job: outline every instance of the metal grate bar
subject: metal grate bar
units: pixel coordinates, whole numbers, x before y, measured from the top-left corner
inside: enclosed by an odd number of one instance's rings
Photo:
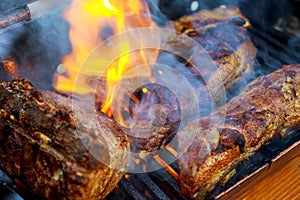
[[[277,49],[296,61],[300,62],[300,52],[294,51],[294,50],[289,48],[287,44],[284,43],[287,42],[287,39],[282,37],[281,35],[277,34],[273,31],[268,30],[262,31],[261,32],[259,27],[253,27],[251,30],[252,33],[261,38],[265,41],[272,45]],[[281,38],[277,40],[276,38]]]
[[[165,171],[167,170],[162,169],[156,172],[150,173],[149,175],[153,181],[157,183],[159,182],[163,182],[163,183],[168,185],[168,187],[177,193],[179,193],[179,186],[176,181],[170,174]]]
[[[38,0],[1,0],[0,5],[0,13],[3,12],[8,11],[13,9],[18,8],[33,2]]]
[[[158,185],[147,175],[149,174],[143,173],[145,174],[140,174],[138,175],[139,177],[143,182],[150,190],[148,191],[150,192],[154,195],[154,199],[163,199],[167,200],[170,199],[164,192],[159,186],[158,188]]]
[[[146,200],[147,198],[147,197],[139,192],[138,191],[134,185],[133,186],[132,181],[130,182],[125,178],[123,177],[119,182],[119,184],[118,184],[127,195],[125,198],[126,199],[131,199],[142,200]]]
[[[297,61],[286,54],[286,53],[275,50],[272,45],[271,45],[266,41],[259,37],[251,37],[253,38],[253,42],[255,43],[257,48],[265,50],[266,51],[261,53],[265,53],[269,56],[273,57],[275,61],[276,60],[280,62],[280,63],[287,64],[297,63]]]

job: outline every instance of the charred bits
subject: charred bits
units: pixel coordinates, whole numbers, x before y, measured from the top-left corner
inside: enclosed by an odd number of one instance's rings
[[[218,153],[224,151],[228,149],[235,149],[236,147],[240,147],[239,148],[240,153],[244,153],[245,142],[245,138],[244,137],[241,133],[236,130],[225,128],[220,130],[220,137],[219,144],[215,151],[215,153]]]
[[[246,37],[244,32],[245,30],[229,22],[230,23],[223,23],[213,28],[209,28],[204,34],[204,35],[200,37],[196,37],[195,39],[209,54],[214,60],[227,56],[233,53],[243,42],[247,40],[247,37]]]

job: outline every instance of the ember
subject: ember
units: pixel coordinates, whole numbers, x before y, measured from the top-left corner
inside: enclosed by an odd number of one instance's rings
[[[4,72],[5,73],[9,74],[10,78],[13,79],[18,78],[19,74],[18,65],[14,57],[12,56],[8,56],[4,58],[1,58],[0,61],[1,59],[1,64],[3,68]]]

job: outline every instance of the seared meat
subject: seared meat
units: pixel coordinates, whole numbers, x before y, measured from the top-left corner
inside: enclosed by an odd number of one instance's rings
[[[147,86],[142,87],[147,89],[147,93],[140,92],[134,94],[137,98],[141,96],[141,101],[137,102],[131,101],[129,106],[130,110],[130,113],[133,113],[134,126],[130,128],[131,136],[127,136],[131,139],[131,148],[133,152],[141,152],[143,157],[143,153],[148,153],[164,147],[166,143],[170,142],[174,135],[177,131],[178,127],[178,123],[180,119],[180,109],[178,101],[175,96],[171,91],[161,85],[150,84]]]
[[[246,27],[250,26],[249,20],[242,15],[237,7],[225,8],[221,7],[211,11],[207,10],[203,10],[191,16],[185,16],[176,21],[172,22],[176,31],[185,34],[171,35],[164,45],[164,49],[168,50],[172,53],[165,51],[161,51],[158,58],[158,63],[165,65],[170,66],[176,70],[188,80],[194,88],[196,97],[194,98],[185,94],[185,103],[182,102],[183,106],[191,107],[183,110],[190,110],[184,115],[193,118],[198,118],[199,115],[204,116],[208,115],[217,106],[224,104],[226,101],[225,89],[229,89],[244,77],[250,74],[255,61],[256,49],[247,33]],[[174,133],[177,129],[180,118],[174,123],[166,124],[160,129],[158,134],[145,139],[135,139],[133,145],[137,146],[145,152],[151,152],[163,147],[169,141],[173,139]],[[168,84],[173,86],[184,93],[186,90],[181,82],[175,81],[171,78],[160,74],[169,74],[164,72],[164,67],[156,66],[153,71],[153,73],[158,82],[164,82],[167,80]],[[176,54],[189,59],[190,63],[198,65],[196,67],[187,62],[174,62],[174,55]],[[199,107],[199,112],[191,108],[196,108]],[[195,46],[196,42],[203,48]],[[172,102],[176,106],[176,100]],[[180,122],[184,123],[185,119]]]
[[[206,108],[207,101],[200,98],[207,92],[206,96],[212,95],[213,103],[221,104],[226,102],[221,100],[223,94],[222,92],[222,88],[229,89],[244,77],[252,72],[256,54],[256,49],[247,33],[247,28],[250,27],[250,23],[248,19],[241,14],[238,7],[226,7],[222,6],[213,10],[202,10],[192,15],[183,17],[173,23],[175,30],[188,36],[194,39],[202,48],[198,49],[184,40],[182,35],[171,38],[166,44],[170,50],[177,51],[179,55],[183,55],[190,51],[190,59],[194,65],[198,65],[197,72],[202,76],[205,83],[207,85],[208,91],[203,88],[199,90],[200,108]],[[210,56],[210,60],[202,61],[206,58],[200,54],[207,54]],[[208,115],[211,110],[206,111],[201,114]],[[193,51],[189,50],[193,48],[195,49]]]
[[[181,192],[186,195],[196,199],[204,199],[212,189],[223,180],[227,180],[235,173],[231,173],[237,163],[253,155],[259,148],[270,140],[277,134],[284,136],[292,129],[299,128],[300,122],[300,65],[290,65],[272,73],[270,75],[259,77],[244,89],[241,94],[235,97],[228,103],[209,116],[194,121],[181,132],[179,140],[179,150],[183,151],[186,150],[179,159]],[[186,149],[187,140],[192,140],[191,145]],[[195,138],[191,138],[192,132],[197,130]]]
[[[176,70],[188,80],[189,80],[197,97],[193,97],[186,95],[183,105],[191,108],[195,108],[199,107],[199,112],[189,108],[181,110],[190,110],[184,115],[193,118],[198,118],[199,115],[204,116],[208,115],[217,106],[224,104],[226,100],[225,89],[229,89],[233,86],[245,76],[250,74],[255,61],[256,49],[247,33],[246,27],[250,25],[249,20],[242,15],[237,7],[227,8],[222,7],[211,11],[207,10],[203,10],[191,16],[185,16],[176,21],[172,22],[175,28],[181,34],[170,36],[164,45],[164,49],[168,50],[172,53],[165,51],[160,52],[158,59],[158,63],[170,66]],[[180,121],[179,117],[175,124],[165,124],[157,136],[152,136],[146,143],[140,139],[136,144],[141,143],[145,151],[154,151],[164,146],[160,144],[166,144],[166,137],[169,141],[175,135],[172,130],[177,130],[177,125]],[[169,74],[164,72],[164,67],[158,66],[154,68],[153,73],[158,82],[163,82],[167,79],[169,84],[182,91],[188,91],[179,81],[174,82],[172,77],[166,77],[160,74]],[[174,56],[176,54],[188,59],[193,65],[187,62],[174,62]],[[176,100],[172,103],[176,106]],[[200,48],[195,43],[200,44]],[[162,73],[157,74],[157,71]]]
[[[115,186],[124,173],[129,163],[128,158],[124,152],[129,150],[129,143],[124,140],[125,138],[122,131],[112,121],[101,115],[91,116],[91,113],[87,113],[82,104],[77,104],[75,100],[73,102],[69,99],[53,93],[43,94],[36,89],[26,80],[17,80],[10,82],[4,82],[0,84],[0,167],[11,177],[24,185],[26,189],[41,197],[49,199],[103,199]],[[77,110],[76,116],[71,109],[71,105]],[[97,124],[102,126],[102,132],[97,126]],[[97,154],[101,156],[101,159],[97,156]],[[87,150],[93,150],[93,153]],[[77,119],[79,116],[81,120]]]

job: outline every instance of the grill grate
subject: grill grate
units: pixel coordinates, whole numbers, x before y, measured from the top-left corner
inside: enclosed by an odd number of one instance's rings
[[[285,38],[277,32],[269,30],[264,30],[260,25],[256,24],[249,32],[252,39],[258,50],[257,56],[258,66],[261,70],[255,75],[258,76],[267,74],[280,68],[284,64],[291,64],[300,63],[300,52],[297,52],[290,49]],[[180,199],[185,200],[189,199],[179,194],[179,186],[175,178],[168,173],[165,169],[161,169],[152,173],[134,174],[128,174],[129,178],[125,178],[126,176],[120,181],[119,186],[123,188],[129,187],[136,189],[125,190],[125,196],[121,199]],[[209,199],[214,199],[217,195],[233,186],[236,183],[248,175],[252,173],[267,163],[270,163],[272,159],[276,157],[279,153],[286,149],[300,139],[300,132],[297,132],[292,135],[290,135],[283,139],[278,136],[273,139],[270,143],[264,146],[253,156],[249,159],[242,162],[236,167],[237,171],[236,175],[227,183],[223,186],[217,186],[211,194]],[[179,171],[178,162],[175,162],[170,165],[178,174]],[[120,190],[115,190],[106,198],[112,200],[119,191]],[[155,161],[157,165],[160,165]]]
[[[125,189],[121,191],[117,188],[106,198],[109,200],[117,199],[116,198],[118,195],[118,199],[174,199],[185,200],[190,199],[179,194],[179,186],[176,180],[164,169],[161,169],[154,172],[145,173],[139,174],[129,174],[122,178],[122,179],[119,183],[119,187]],[[276,157],[279,153],[286,149],[300,139],[300,133],[299,131],[282,139],[279,135],[273,139],[270,143],[262,147],[255,155],[248,159],[240,163],[236,168],[237,173],[230,181],[223,186],[217,186],[211,194],[209,199],[214,199],[217,195],[233,186],[236,183],[247,176],[266,164],[270,163],[272,159]],[[176,162],[170,166],[178,170],[178,163]]]
[[[123,177],[116,188],[108,195],[107,200],[120,199],[174,199],[185,200],[189,199],[181,195],[179,191],[180,189],[176,180],[166,169],[161,169],[153,172],[138,174],[128,174]],[[300,52],[297,52],[287,46],[288,42],[285,37],[272,30],[267,30],[255,23],[250,33],[252,39],[258,50],[257,59],[259,68],[263,70],[256,74],[256,76],[260,75],[267,74],[281,67],[282,64],[287,64],[300,63]],[[212,193],[210,197],[212,199],[218,194],[234,185],[235,183],[265,164],[269,162],[277,155],[296,141],[300,140],[300,132],[296,132],[293,136],[289,136],[284,139],[277,137],[248,160],[246,160],[237,166],[237,174],[224,186],[217,187]],[[9,179],[0,171],[0,191],[3,195],[4,188],[8,188],[5,191],[9,191],[12,196],[17,194],[11,191],[14,187]],[[175,162],[170,165],[178,174],[179,172],[178,163]],[[160,165],[154,158],[152,164],[157,166]],[[21,199],[19,196],[11,199],[15,200],[17,199]],[[169,153],[170,159],[174,154]],[[6,185],[2,187],[3,183]]]
[[[18,8],[26,5],[35,1],[38,1],[36,0],[1,0],[0,5],[0,13],[10,11],[10,10]]]

